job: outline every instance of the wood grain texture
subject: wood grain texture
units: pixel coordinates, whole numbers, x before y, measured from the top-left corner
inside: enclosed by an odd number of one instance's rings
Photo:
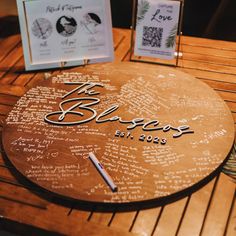
[[[232,201],[231,211],[229,216],[228,221],[227,227],[225,233],[228,236],[235,235],[236,231],[236,194],[235,194]]]
[[[164,235],[168,236],[175,235],[178,233],[178,228],[181,221],[182,215],[184,213],[184,209],[186,202],[187,204],[187,198],[180,200],[177,202],[164,206],[162,213],[155,230],[153,234],[154,235]],[[171,226],[170,228],[170,223],[169,219],[171,219]],[[168,230],[165,229],[169,228],[168,229]]]
[[[12,50],[1,62],[0,69],[0,78],[3,78],[5,74],[6,75],[8,71],[12,70],[16,70],[12,68],[11,67],[15,65],[15,63],[19,61],[22,57],[22,53],[23,53],[21,45],[17,45],[17,47]]]
[[[1,185],[0,194],[0,198],[4,199],[9,201],[18,202],[24,205],[30,206],[41,209],[45,209],[46,211],[48,203],[34,193],[30,192],[31,191],[27,189],[22,187],[11,184],[5,183],[2,182]],[[18,188],[22,188],[20,190],[20,192]],[[24,197],[27,196],[27,199]]]
[[[2,181],[4,179],[14,183],[18,181],[12,176],[10,171],[4,168],[0,168],[0,192],[2,186],[6,191],[4,196],[10,198],[0,198],[0,215],[4,217],[4,222],[18,222],[22,226],[20,232],[26,232],[29,227],[44,229],[51,232],[69,235],[132,235],[135,233],[142,235],[150,235],[158,230],[165,230],[166,234],[173,231],[171,227],[173,219],[175,231],[177,225],[178,235],[188,236],[191,235],[215,235],[225,235],[230,236],[236,234],[235,197],[235,184],[227,177],[221,175],[217,182],[213,181],[208,184],[203,188],[192,194],[188,202],[175,207],[178,220],[167,211],[163,215],[165,206],[137,212],[107,214],[84,211],[69,207],[63,207],[46,200],[47,210],[31,206],[24,204],[16,199],[26,201],[29,195],[29,202],[34,204],[41,200],[37,197],[33,197],[34,193],[24,189]],[[177,69],[188,73],[207,83],[210,86],[221,93],[222,98],[226,100],[231,111],[235,112],[235,99],[234,95],[236,80],[235,59],[236,43],[189,37],[183,37],[181,38],[183,55],[181,66]],[[23,72],[22,55],[22,51],[20,43],[20,36],[16,35],[0,41],[0,59],[2,63],[0,67],[0,72],[1,76],[0,83],[0,104],[4,105],[0,111],[0,129],[5,119],[7,110],[5,106],[12,105],[29,89],[37,84],[44,79],[44,74],[41,72],[33,76]],[[129,30],[114,29],[114,47],[116,60],[128,60],[130,37]],[[0,155],[0,165],[7,165]],[[236,116],[234,112],[233,116],[236,123]],[[165,214],[171,216],[165,218]],[[13,230],[9,226],[7,230]],[[18,87],[12,86],[12,83]],[[101,222],[99,226],[97,222]],[[8,190],[8,185],[11,186]],[[108,221],[109,226],[106,226]]]
[[[16,103],[19,98],[18,97],[5,94],[0,94],[0,104],[5,105],[12,106]]]
[[[21,86],[10,85],[6,84],[8,85],[1,85],[0,88],[0,93],[7,95],[17,96],[19,97],[23,95],[28,90],[25,87]]]
[[[113,228],[122,228],[126,230],[124,231],[130,231],[131,228],[134,220],[135,220],[136,212],[118,212],[114,215],[114,217],[110,225]]]
[[[112,218],[113,214],[111,213],[104,213],[94,212],[91,217],[89,221],[91,222],[95,222],[99,224],[99,225],[103,225],[108,226]]]
[[[14,83],[14,82],[19,76],[19,71],[21,71],[23,67],[24,64],[23,57],[21,58],[17,61],[16,62],[11,68],[9,71],[7,71],[3,78],[1,80],[1,84],[5,84],[6,85]]]
[[[20,35],[13,35],[15,36],[11,36],[1,41],[0,56],[0,61],[2,61],[11,51],[12,50],[20,43]]]
[[[205,186],[199,191],[191,195],[190,200],[183,219],[182,223],[181,223],[178,235],[191,235],[195,236],[200,235],[201,230],[205,215],[207,212],[209,203],[211,199],[211,194],[214,188],[215,179]]]
[[[207,64],[206,66],[206,70],[199,70],[192,68],[194,69],[184,68],[180,68],[181,70],[191,74],[198,78],[206,80],[215,81],[223,82],[236,83],[236,76],[234,75],[229,74],[225,73],[219,73],[207,70]]]
[[[9,114],[3,132],[3,146],[8,157],[16,168],[25,176],[38,185],[49,191],[69,198],[91,202],[112,203],[139,203],[145,206],[144,201],[171,201],[176,196],[183,196],[197,189],[197,183],[207,181],[208,176],[214,174],[230,152],[234,138],[234,124],[229,110],[215,92],[204,84],[189,75],[174,70],[148,65],[124,62],[115,64],[95,65],[56,75],[31,89],[20,99]],[[117,184],[118,191],[112,193],[88,158],[88,154],[93,151],[99,160]],[[93,102],[88,110],[77,102],[84,101],[83,105]],[[0,105],[1,110],[8,112],[6,105]],[[92,91],[97,93],[94,97],[90,93],[90,86],[94,87]],[[121,132],[125,132],[125,137],[121,136]],[[82,118],[78,114],[83,111]],[[142,129],[135,128],[142,125]]]
[[[162,210],[161,206],[157,208],[150,209],[139,211],[137,214],[136,218],[132,227],[131,232],[139,232],[144,235],[151,235],[155,229]]]
[[[234,197],[235,189],[235,183],[230,178],[223,174],[221,174],[216,187],[215,192],[213,197],[209,208],[206,215],[206,219],[204,223],[202,231],[202,235],[206,236],[210,234],[213,235],[218,236],[223,235],[226,229],[227,221],[229,215],[233,197]],[[221,190],[224,189],[224,191]]]
[[[234,42],[225,41],[221,40],[215,40],[204,38],[199,38],[195,37],[193,41],[193,37],[185,36],[181,39],[183,45],[189,45],[197,47],[198,46],[203,46],[206,48],[221,49],[219,50],[226,51],[236,51],[236,43]],[[197,54],[197,50],[195,50],[196,52]]]
[[[2,115],[6,115],[9,111],[10,113],[10,109],[11,111],[12,107],[8,105],[1,105],[0,103],[0,107],[1,113]]]
[[[182,45],[181,49],[186,53],[183,54],[183,58],[184,60],[195,61],[202,61],[206,62],[206,61],[210,64],[215,64],[233,66],[235,65],[235,50],[223,50],[220,48],[210,48],[203,45],[201,46]]]
[[[118,62],[123,61],[128,54],[130,49],[130,42],[131,38],[129,37],[131,37],[130,32],[129,30],[123,30],[122,32],[123,38],[122,36],[122,41],[120,42],[119,47],[116,48],[115,55],[115,60],[113,61]]]

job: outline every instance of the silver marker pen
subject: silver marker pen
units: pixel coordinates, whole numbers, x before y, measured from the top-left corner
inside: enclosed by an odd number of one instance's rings
[[[90,160],[91,160],[99,172],[105,180],[106,182],[114,193],[115,192],[119,189],[118,188],[115,184],[110,176],[106,171],[102,165],[98,160],[94,154],[95,153],[90,152],[89,155]]]

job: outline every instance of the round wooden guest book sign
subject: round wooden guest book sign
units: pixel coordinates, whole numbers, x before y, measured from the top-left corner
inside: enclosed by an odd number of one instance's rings
[[[234,140],[234,126],[230,111],[218,95],[206,85],[189,75],[173,69],[151,65],[126,62],[128,63],[92,65],[56,75],[31,89],[23,96],[19,100],[7,117],[3,132],[3,143],[7,156],[13,164],[24,176],[45,189],[69,198],[91,202],[114,203],[130,203],[166,199],[189,192],[212,176],[224,162],[230,151]]]

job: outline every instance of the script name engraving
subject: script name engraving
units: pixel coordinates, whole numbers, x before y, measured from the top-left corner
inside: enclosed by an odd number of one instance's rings
[[[170,124],[160,125],[160,122],[157,120],[145,121],[145,118],[135,118],[131,120],[125,120],[121,117],[117,115],[112,116],[110,115],[119,109],[119,105],[115,104],[110,107],[99,114],[94,107],[96,104],[100,103],[100,99],[95,97],[84,97],[72,98],[64,99],[73,94],[77,92],[77,95],[84,94],[88,96],[92,96],[99,95],[99,92],[93,89],[95,87],[103,87],[103,85],[99,83],[89,82],[67,82],[66,85],[79,85],[79,86],[70,91],[62,97],[63,101],[59,103],[59,110],[57,111],[51,112],[45,115],[44,120],[48,123],[55,125],[78,125],[82,124],[87,123],[95,119],[96,123],[100,123],[113,122],[117,121],[123,124],[127,124],[127,130],[133,129],[141,125],[143,131],[156,131],[161,130],[165,132],[172,130],[177,131],[177,132],[173,134],[173,138],[177,138],[185,134],[194,133],[188,125],[183,125],[176,127]],[[69,120],[70,116],[74,117],[73,121]],[[86,118],[83,117],[86,116]]]

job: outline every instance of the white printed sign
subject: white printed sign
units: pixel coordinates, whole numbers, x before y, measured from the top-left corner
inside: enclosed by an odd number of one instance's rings
[[[137,16],[136,23],[136,34],[135,43],[134,54],[138,56],[142,56],[153,57],[163,59],[173,59],[175,50],[176,40],[176,36],[178,28],[179,15],[180,11],[180,1],[158,0],[138,0]]]
[[[47,68],[54,67],[61,64],[69,66],[75,64],[83,64],[85,59],[90,60],[94,63],[101,61],[111,61],[113,58],[113,50],[112,31],[110,9],[110,4],[109,0],[59,0],[18,0],[18,5],[19,13],[24,13],[23,15],[19,14],[20,19],[26,66],[26,69]]]

